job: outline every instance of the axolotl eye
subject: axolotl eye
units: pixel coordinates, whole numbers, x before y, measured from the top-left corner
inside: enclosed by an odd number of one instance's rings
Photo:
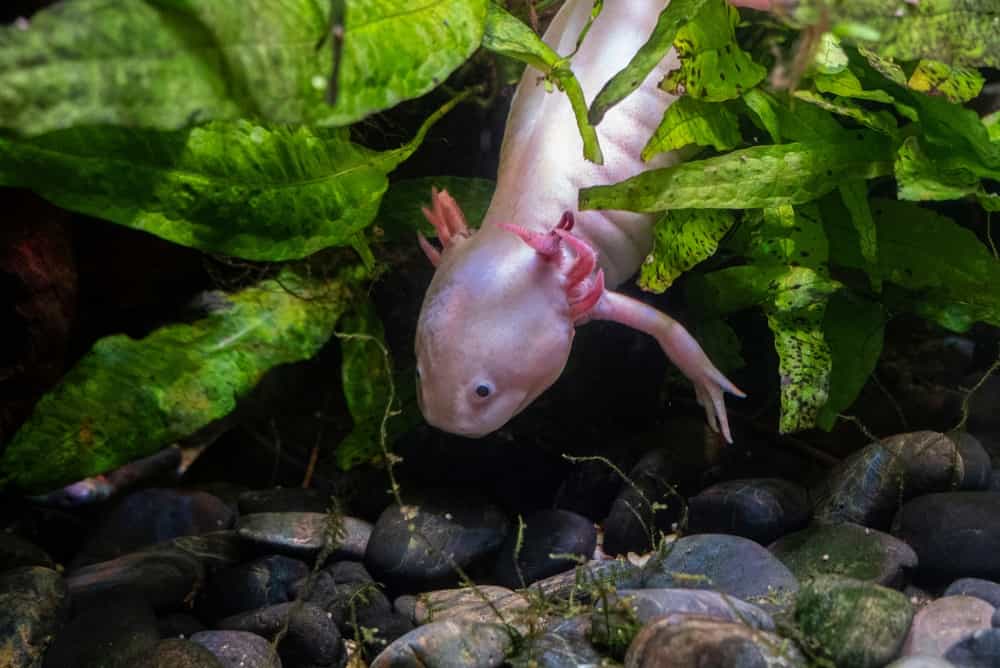
[[[475,390],[476,395],[481,398],[485,398],[489,397],[493,393],[493,389],[491,385],[487,383],[480,383],[476,385]]]

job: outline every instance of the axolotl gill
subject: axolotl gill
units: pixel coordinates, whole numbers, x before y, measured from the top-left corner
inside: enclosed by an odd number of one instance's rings
[[[640,152],[674,98],[657,87],[660,80],[679,64],[673,50],[629,97],[610,110],[596,129],[604,154],[603,166],[586,161],[570,104],[564,95],[546,92],[540,73],[528,66],[515,91],[503,140],[496,191],[479,230],[470,232],[459,205],[447,192],[434,191],[425,215],[436,229],[441,250],[420,235],[419,243],[436,269],[421,308],[415,339],[418,401],[426,421],[444,431],[477,438],[499,429],[555,382],[567,363],[576,327],[594,319],[617,321],[653,336],[673,363],[691,380],[710,426],[732,442],[723,394],[745,395],[711,363],[697,342],[680,323],[652,307],[611,290],[634,274],[652,249],[652,216],[622,211],[577,211],[579,188],[621,181],[649,168],[668,166],[680,158],[668,153],[643,163]],[[610,0],[596,19],[571,64],[588,100],[629,61],[648,38],[665,4],[663,0]],[[542,38],[561,55],[570,53],[592,10],[592,0],[566,0]],[[743,0],[740,4],[760,4],[761,0]]]

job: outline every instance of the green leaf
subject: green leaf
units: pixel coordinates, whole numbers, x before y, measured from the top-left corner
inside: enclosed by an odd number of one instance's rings
[[[641,153],[641,158],[645,161],[662,152],[680,149],[692,144],[700,146],[711,146],[720,151],[730,150],[741,143],[738,117],[723,104],[705,102],[689,97],[681,97],[669,105],[660,124]]]
[[[739,47],[735,37],[735,27],[739,20],[739,13],[724,0],[707,0],[693,20],[678,31],[674,42],[680,62],[680,68],[669,73],[660,85],[663,90],[676,95],[687,95],[707,101],[716,102],[737,98],[761,82],[767,74],[767,70],[753,61],[750,55]]]
[[[830,298],[826,308],[823,324],[824,337],[829,346],[832,362],[830,380],[829,398],[818,414],[817,423],[822,429],[831,430],[839,414],[853,403],[874,370],[882,350],[886,315],[881,304],[840,291]]]
[[[898,152],[895,167],[895,174],[898,186],[898,195],[899,199],[921,201],[958,199],[977,191],[981,180],[969,170],[961,167],[949,170],[946,166],[938,164],[926,155],[921,145],[919,137],[911,136],[904,141]]]
[[[891,103],[895,100],[889,93],[880,89],[866,90],[856,75],[848,69],[832,74],[823,74],[813,77],[813,83],[818,91],[842,97],[867,100],[876,102]]]
[[[482,46],[488,50],[525,63],[541,71],[547,79],[565,92],[571,104],[583,144],[584,158],[597,164],[603,164],[603,158],[594,126],[588,120],[586,103],[581,86],[569,66],[568,62],[538,37],[531,28],[492,1],[488,5],[486,23]]]
[[[267,127],[247,121],[219,121],[187,130],[159,131],[106,126],[75,128],[21,140],[0,138],[0,185],[30,188],[59,206],[144,231],[182,245],[248,259],[277,261],[303,257],[329,246],[355,245],[358,232],[372,222],[387,184],[386,174],[411,154],[424,138],[428,127],[463,97],[458,96],[429,117],[412,141],[399,149],[379,153],[349,142],[346,130],[285,126]]]
[[[721,210],[676,210],[667,212],[657,220],[654,226],[654,248],[641,267],[638,283],[642,289],[661,294],[683,273],[714,254],[718,247],[719,240],[729,231],[735,220],[732,212]]]
[[[719,370],[726,374],[728,374],[745,367],[746,363],[741,354],[741,341],[732,327],[723,318],[711,318],[697,323],[694,331],[694,335],[708,356]]]
[[[1000,42],[997,38],[997,25],[1000,20],[1000,7],[995,0],[921,0],[917,2],[901,2],[888,8],[884,0],[843,0],[833,3],[823,0],[801,0],[787,16],[794,25],[832,24],[837,25],[852,24],[865,27],[864,36],[873,42],[872,46],[881,56],[906,61],[931,58],[954,65],[1000,67]],[[858,38],[845,31],[845,38],[856,42]]]
[[[989,130],[977,114],[973,111],[951,103],[942,98],[910,92],[909,101],[919,114],[919,121],[923,129],[922,144],[924,150],[944,168],[950,170],[962,168],[970,170],[980,177],[1000,180],[1000,143],[991,143]]]
[[[966,102],[978,96],[982,89],[985,81],[984,77],[975,69],[966,67],[953,67],[938,61],[925,59],[920,61],[910,77],[907,85],[914,90],[932,95],[944,95],[949,101],[959,103]]]
[[[347,124],[432,89],[479,47],[485,13],[485,0],[442,0],[422,2],[420,7],[403,10],[392,0],[354,0],[350,4],[342,55],[336,107],[331,107],[325,100],[331,69],[331,47],[319,48],[329,29],[330,3],[305,0],[67,0],[35,14],[26,30],[14,25],[0,28],[0,125],[30,135],[87,123],[176,129],[211,120],[241,118],[326,125]]]
[[[846,71],[849,63],[849,57],[841,46],[838,38],[830,32],[824,32],[820,38],[811,65],[811,69],[815,74],[828,75],[834,75]]]
[[[774,143],[785,141],[819,141],[834,140],[844,132],[844,128],[826,111],[812,105],[796,104],[786,96],[777,97],[765,92],[758,87],[744,94],[743,101],[751,112],[751,117],[767,131]]]
[[[867,182],[859,180],[852,180],[844,183],[839,189],[841,199],[849,214],[851,222],[857,234],[859,249],[864,260],[864,267],[868,275],[872,287],[876,292],[881,290],[882,279],[878,262],[878,240],[877,231],[869,204]]]
[[[988,135],[989,139],[993,142],[1000,143],[1000,110],[988,115],[982,119],[983,124],[987,127]]]
[[[810,268],[821,273],[827,273],[827,262],[829,255],[828,243],[817,207],[812,205],[795,208],[788,204],[764,209],[761,221],[751,230],[747,252],[748,259],[758,266],[765,264],[776,264],[782,266],[801,266]]]
[[[758,208],[808,202],[830,191],[848,179],[866,179],[891,172],[893,152],[890,142],[882,135],[865,131],[838,134],[822,142],[807,142],[747,148],[716,157],[645,172],[618,184],[585,188],[580,191],[580,209],[613,209],[647,212],[687,208]]]
[[[224,305],[196,323],[168,325],[137,341],[121,334],[102,338],[36,406],[31,417],[17,432],[0,458],[0,481],[25,493],[40,493],[106,471],[152,453],[232,412],[238,400],[253,388],[269,368],[311,357],[330,338],[335,323],[363,273],[350,267],[331,280],[305,279],[287,271],[277,278],[226,296]]]
[[[415,232],[420,231],[430,238],[437,233],[424,216],[421,209],[430,203],[431,189],[447,190],[460,205],[470,227],[478,228],[489,206],[496,186],[495,182],[487,179],[447,176],[435,176],[400,180],[391,184],[383,199],[376,221],[388,242],[415,244]]]
[[[827,111],[853,119],[860,124],[894,138],[897,133],[897,124],[892,114],[885,110],[873,111],[867,110],[845,98],[836,98],[830,100],[809,90],[799,90],[794,92],[794,97],[815,105]]]
[[[707,0],[674,0],[661,12],[649,38],[624,68],[613,76],[600,90],[591,105],[588,115],[590,123],[595,126],[600,123],[607,111],[637,89],[658,64],[665,58],[672,45],[679,29],[694,18]]]

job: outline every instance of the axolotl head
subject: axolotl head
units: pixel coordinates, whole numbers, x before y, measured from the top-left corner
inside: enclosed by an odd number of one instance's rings
[[[425,419],[438,429],[470,437],[480,437],[496,430],[530,404],[559,377],[568,359],[574,334],[574,321],[561,276],[555,265],[502,226],[490,225],[472,235],[465,226],[460,210],[447,193],[434,193],[434,210],[425,213],[438,230],[438,237],[445,249],[441,253],[421,237],[421,245],[437,269],[421,307],[415,340],[418,400]]]

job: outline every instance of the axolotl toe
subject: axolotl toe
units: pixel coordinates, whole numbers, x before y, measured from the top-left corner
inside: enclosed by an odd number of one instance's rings
[[[651,335],[692,382],[710,425],[732,441],[722,393],[744,394],[718,371],[684,327],[660,311],[611,290],[635,272],[652,248],[652,217],[624,211],[577,211],[579,188],[621,181],[649,168],[669,165],[679,157],[666,153],[644,164],[639,153],[674,98],[656,85],[678,63],[672,52],[627,99],[611,109],[597,129],[605,157],[603,166],[585,161],[572,110],[564,95],[547,93],[536,70],[527,67],[515,93],[504,136],[496,191],[480,228],[470,232],[458,203],[446,192],[433,191],[431,205],[423,211],[436,229],[441,250],[420,236],[420,245],[437,269],[422,304],[416,337],[418,399],[426,421],[442,430],[476,438],[495,431],[530,404],[559,378],[568,360],[576,327],[592,319],[616,320]],[[630,59],[649,36],[664,5],[663,0],[634,0],[607,3],[571,64],[588,100]],[[569,53],[591,12],[590,0],[567,0],[542,38],[559,53]]]

